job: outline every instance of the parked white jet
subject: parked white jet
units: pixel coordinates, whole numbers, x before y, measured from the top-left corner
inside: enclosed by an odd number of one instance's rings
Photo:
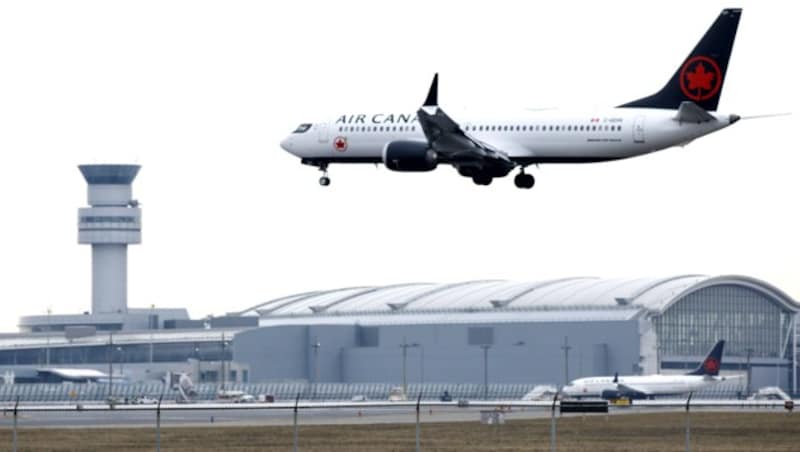
[[[561,390],[565,396],[578,398],[585,397],[601,397],[605,399],[616,399],[624,397],[634,399],[652,398],[657,395],[677,395],[690,393],[718,383],[727,378],[719,376],[722,354],[725,341],[720,339],[714,346],[699,367],[693,371],[684,375],[606,376],[575,379]]]
[[[544,163],[581,163],[607,161],[632,157],[688,143],[695,139],[726,127],[741,119],[737,115],[716,113],[730,56],[742,9],[724,9],[719,16],[662,90],[652,95],[606,110],[570,113],[555,111],[526,111],[500,116],[451,118],[438,105],[438,73],[434,78],[425,102],[416,114],[395,112],[342,114],[332,121],[302,124],[280,144],[282,148],[300,158],[302,163],[318,167],[324,172],[319,184],[326,186],[330,183],[326,168],[332,163],[384,163],[389,169],[397,171],[431,171],[441,164],[453,165],[462,176],[471,177],[475,184],[489,185],[495,177],[503,177],[517,167],[521,170],[514,180],[518,188],[531,188],[534,184],[533,176],[524,172],[528,165]]]

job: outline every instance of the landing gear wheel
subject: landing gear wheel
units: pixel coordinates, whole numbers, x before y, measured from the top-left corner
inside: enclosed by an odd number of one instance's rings
[[[529,189],[533,187],[535,183],[535,180],[533,176],[529,174],[523,172],[514,177],[514,182],[517,188],[525,189]]]
[[[323,174],[322,176],[319,180],[319,184],[322,186],[326,186],[330,185],[330,178],[328,177],[327,168],[327,163],[323,163],[319,165],[320,172],[321,170]]]
[[[483,174],[479,174],[474,176],[473,175],[472,179],[475,184],[480,185],[486,186],[490,185],[493,179],[491,176],[481,175]]]

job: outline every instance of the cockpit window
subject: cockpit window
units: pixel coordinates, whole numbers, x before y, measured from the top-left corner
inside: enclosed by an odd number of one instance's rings
[[[295,133],[303,133],[307,131],[311,128],[312,124],[308,123],[303,123],[305,124],[301,124],[292,132]]]

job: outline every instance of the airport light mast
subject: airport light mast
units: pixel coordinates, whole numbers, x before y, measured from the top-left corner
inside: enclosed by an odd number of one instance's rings
[[[483,365],[484,375],[484,385],[483,396],[484,400],[488,400],[488,352],[491,347],[491,344],[483,344],[479,346],[483,349],[483,361],[484,367]]]
[[[568,338],[566,335],[564,338],[564,344],[561,348],[564,352],[564,386],[569,385],[569,352],[572,347],[568,343]]]
[[[408,343],[404,336],[403,343],[399,345],[402,350],[402,380],[403,396],[407,398],[407,374],[406,370],[407,356],[407,348],[415,348],[421,345],[417,343]]]

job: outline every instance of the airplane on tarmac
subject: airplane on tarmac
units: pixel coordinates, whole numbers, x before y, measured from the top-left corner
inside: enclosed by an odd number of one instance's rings
[[[414,114],[387,111],[375,114],[358,113],[344,114],[329,122],[303,123],[281,142],[281,147],[301,159],[301,163],[318,167],[324,173],[319,181],[324,187],[330,184],[327,167],[333,163],[384,163],[390,170],[416,172],[434,170],[440,163],[454,166],[460,175],[471,178],[477,185],[489,185],[495,177],[503,177],[519,167],[514,180],[516,187],[527,189],[534,187],[534,176],[525,172],[526,166],[544,163],[590,163],[629,158],[676,146],[683,146],[698,138],[734,124],[741,116],[716,112],[742,9],[724,9],[692,51],[661,90],[654,94],[610,109],[568,113],[555,110],[527,110],[496,116],[459,117],[457,122],[438,105],[438,73],[434,77],[422,107]]]
[[[621,398],[636,399],[652,398],[658,395],[679,395],[693,392],[724,381],[728,378],[719,376],[722,355],[725,341],[720,339],[713,347],[702,363],[693,371],[683,375],[666,375],[618,376],[587,377],[574,380],[562,389],[564,396],[576,398],[591,397],[600,397],[604,399],[617,399]]]

